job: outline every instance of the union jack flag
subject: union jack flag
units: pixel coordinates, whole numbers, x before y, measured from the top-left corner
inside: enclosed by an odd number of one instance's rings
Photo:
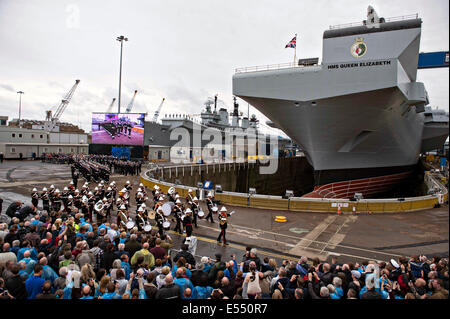
[[[296,36],[284,47],[286,48],[290,47],[291,48],[295,48],[296,46]]]

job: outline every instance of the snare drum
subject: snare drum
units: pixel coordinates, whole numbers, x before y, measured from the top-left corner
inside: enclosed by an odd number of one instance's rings
[[[198,216],[201,220],[205,215],[205,213],[203,211],[199,211],[198,214]]]
[[[169,230],[170,228],[170,222],[168,221],[164,221],[162,225],[164,230]]]
[[[145,225],[143,229],[145,232],[150,232],[152,228],[153,227],[149,224],[147,225]]]
[[[131,229],[135,226],[135,222],[133,221],[128,221],[126,224],[127,229]]]

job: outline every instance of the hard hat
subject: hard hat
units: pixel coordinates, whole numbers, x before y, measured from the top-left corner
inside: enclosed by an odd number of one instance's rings
[[[175,197],[176,199],[180,198],[180,195],[178,194],[177,193]]]
[[[213,196],[211,192],[210,191],[207,195],[207,197],[212,197]]]
[[[127,181],[126,184],[130,184],[130,181]]]
[[[106,182],[103,180],[101,180],[102,185],[104,183]]]
[[[140,187],[144,187],[143,183],[140,183],[139,185]]]
[[[116,182],[115,181],[112,182],[115,186]]]
[[[163,196],[159,197],[159,199],[157,200],[162,201],[165,199],[162,197]]]
[[[141,192],[143,190],[139,187],[137,190],[137,192]]]
[[[111,191],[112,191],[112,188],[111,187],[107,187],[109,188],[106,190]]]
[[[191,193],[192,191],[192,189],[188,189],[188,192]]]
[[[57,189],[53,192],[58,193],[61,191],[58,189]]]
[[[137,195],[139,196],[143,196],[143,193],[142,192],[138,192]]]
[[[55,186],[53,184],[49,187],[51,188],[55,188]]]
[[[108,199],[105,197],[104,196],[103,201],[107,201]]]
[[[114,186],[114,182],[112,182],[111,181],[110,186]]]
[[[63,191],[64,189],[64,191],[68,191],[68,187],[64,187]]]
[[[154,189],[157,190],[159,189],[159,186],[158,185],[154,185]]]
[[[120,191],[122,192],[126,192],[129,191],[125,188],[124,188]]]
[[[194,196],[193,201],[198,201],[198,199],[199,198],[195,197]]]
[[[139,212],[143,212],[144,210],[141,206],[138,210]]]
[[[162,206],[158,207],[157,211],[159,211],[157,212],[163,211],[162,207],[160,207]]]
[[[125,210],[126,208],[126,206],[125,205],[121,205],[120,208],[120,210]]]
[[[69,181],[71,182],[68,184],[73,185],[74,184],[73,181]]]
[[[117,198],[116,202],[119,203],[123,200],[121,198]]]
[[[47,188],[45,187],[41,190],[46,191],[47,191]]]
[[[181,202],[178,198],[176,201],[176,204],[181,204]]]
[[[79,192],[78,188],[77,190],[76,188],[75,192]]]
[[[185,213],[192,213],[192,210],[189,208],[188,207],[185,211]]]
[[[88,195],[93,195],[92,191],[89,191]]]
[[[68,198],[71,199],[74,197],[71,195],[69,195]]]
[[[222,206],[221,210],[219,211],[222,212],[226,212],[227,210],[225,206]]]
[[[100,188],[96,187],[95,187],[94,191],[95,189],[96,191]]]
[[[38,190],[35,188],[33,188],[32,191],[36,192]]]
[[[142,203],[141,206],[142,208],[146,208],[146,204],[144,203]]]

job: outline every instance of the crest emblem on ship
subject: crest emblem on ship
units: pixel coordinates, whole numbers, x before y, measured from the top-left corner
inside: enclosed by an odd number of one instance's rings
[[[359,58],[365,55],[367,51],[367,45],[364,43],[362,38],[356,38],[355,42],[351,47],[351,53],[354,57]]]

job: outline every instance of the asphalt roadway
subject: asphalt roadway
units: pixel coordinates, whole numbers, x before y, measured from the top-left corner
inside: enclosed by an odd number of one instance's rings
[[[214,223],[199,219],[198,228],[194,228],[193,234],[198,240],[196,256],[213,256],[218,251],[228,260],[233,253],[239,262],[247,246],[258,248],[258,255],[262,258],[267,257],[276,259],[279,265],[283,259],[296,260],[305,255],[309,258],[319,257],[322,261],[330,261],[332,256],[336,256],[340,262],[360,262],[365,260],[388,261],[393,258],[423,254],[429,257],[437,255],[449,257],[449,211],[448,206],[410,213],[374,214],[346,214],[342,215],[323,213],[279,211],[227,206],[228,211],[236,211],[229,219],[227,234],[228,246],[217,245],[216,239],[220,231],[216,215]],[[0,164],[0,198],[3,198],[3,214],[11,202],[21,199],[26,205],[32,201],[30,195],[33,187],[41,191],[43,187],[49,187],[52,183],[61,190],[72,180],[69,165],[51,164],[25,160],[23,161],[6,161]],[[138,188],[139,176],[123,176],[114,174],[111,179],[116,181],[120,189],[128,179],[133,183],[132,201],[132,211],[134,212],[134,191]],[[174,241],[174,249],[178,249],[184,237],[171,231],[167,231]],[[282,215],[288,220],[284,223],[276,222],[274,217]],[[78,182],[78,188],[85,182],[81,177]],[[206,213],[207,211],[204,201],[201,205]],[[96,185],[92,182],[89,187],[93,189]],[[115,221],[115,211],[111,221]],[[171,229],[175,226],[172,222]]]

